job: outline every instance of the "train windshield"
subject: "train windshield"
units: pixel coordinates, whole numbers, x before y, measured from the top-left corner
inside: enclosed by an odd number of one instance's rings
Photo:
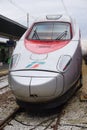
[[[27,38],[29,40],[70,40],[71,38],[70,24],[69,23],[59,22],[41,22],[43,23],[38,23],[34,24],[34,25],[29,34]]]

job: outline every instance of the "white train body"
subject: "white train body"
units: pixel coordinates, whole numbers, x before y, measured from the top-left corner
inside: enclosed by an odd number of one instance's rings
[[[17,44],[12,56],[11,64],[9,70],[9,81],[11,88],[17,99],[17,100],[33,104],[45,104],[50,102],[50,103],[59,98],[59,104],[63,103],[65,99],[61,99],[60,98],[64,96],[70,89],[75,88],[75,85],[79,79],[81,74],[82,58],[80,42],[80,38],[79,29],[77,25],[70,17],[62,15],[56,17],[54,16],[52,17],[48,16],[48,17],[41,20],[39,20],[33,24],[31,28],[27,30],[27,31],[20,40]],[[52,26],[53,30],[55,26],[55,30],[52,34],[54,39],[50,38],[50,34],[47,34]],[[45,28],[43,25],[46,25],[47,32],[46,31],[44,35],[44,31],[43,26]],[[59,27],[60,32],[56,33],[55,33]],[[39,25],[39,30],[38,28]]]

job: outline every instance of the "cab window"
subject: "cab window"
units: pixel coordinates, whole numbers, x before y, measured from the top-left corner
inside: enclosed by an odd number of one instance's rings
[[[33,40],[70,40],[71,38],[70,28],[70,24],[69,23],[55,22],[43,22],[41,23],[36,23],[31,30],[31,31],[28,36],[27,39],[30,40],[28,39]]]

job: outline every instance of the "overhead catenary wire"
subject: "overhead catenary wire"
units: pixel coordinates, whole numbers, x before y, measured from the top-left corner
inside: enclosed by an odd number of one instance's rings
[[[61,0],[63,7],[67,15],[69,15],[68,11],[63,0]]]
[[[20,10],[24,13],[27,13],[25,14],[29,13],[29,12],[17,4],[11,0],[8,0],[10,3]],[[32,16],[29,16],[33,19],[36,19]]]
[[[23,8],[11,0],[8,0],[8,2],[9,2],[13,5],[20,10],[25,13],[27,13],[27,11]]]
[[[27,11],[17,4],[11,0],[8,0],[8,2],[9,2],[18,9],[20,10],[25,14],[26,14],[27,17]],[[28,24],[29,20],[28,21],[29,16],[27,19],[27,27],[29,26],[29,22]]]
[[[8,2],[9,2],[18,9],[22,11],[22,12],[26,14],[27,20],[27,27],[29,27],[29,17],[30,17],[35,20],[35,18],[34,17],[29,15],[29,12],[14,2],[12,1],[14,0],[8,0]]]
[[[37,19],[35,17],[31,16],[29,12],[25,9],[23,8],[15,2],[12,0],[8,0],[8,2],[9,2],[18,9],[22,11],[22,12],[26,14],[26,22],[27,20],[26,24],[28,28],[29,26],[29,20],[30,22],[29,18],[30,18],[35,21]],[[64,0],[60,0],[61,3],[64,10],[67,15],[69,15],[68,11],[65,5]],[[58,4],[57,3],[57,5],[58,5]]]

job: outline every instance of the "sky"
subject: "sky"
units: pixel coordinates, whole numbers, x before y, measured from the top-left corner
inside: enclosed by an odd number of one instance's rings
[[[27,14],[29,14],[29,27],[33,21],[39,17],[43,16],[41,15],[55,14],[59,14],[66,13],[70,15],[70,16],[75,18],[80,28],[82,36],[83,39],[87,39],[87,28],[86,30],[87,24],[87,14],[86,16],[87,8],[87,0],[0,0],[0,14],[5,16],[17,22],[18,22],[23,25],[27,26]]]

